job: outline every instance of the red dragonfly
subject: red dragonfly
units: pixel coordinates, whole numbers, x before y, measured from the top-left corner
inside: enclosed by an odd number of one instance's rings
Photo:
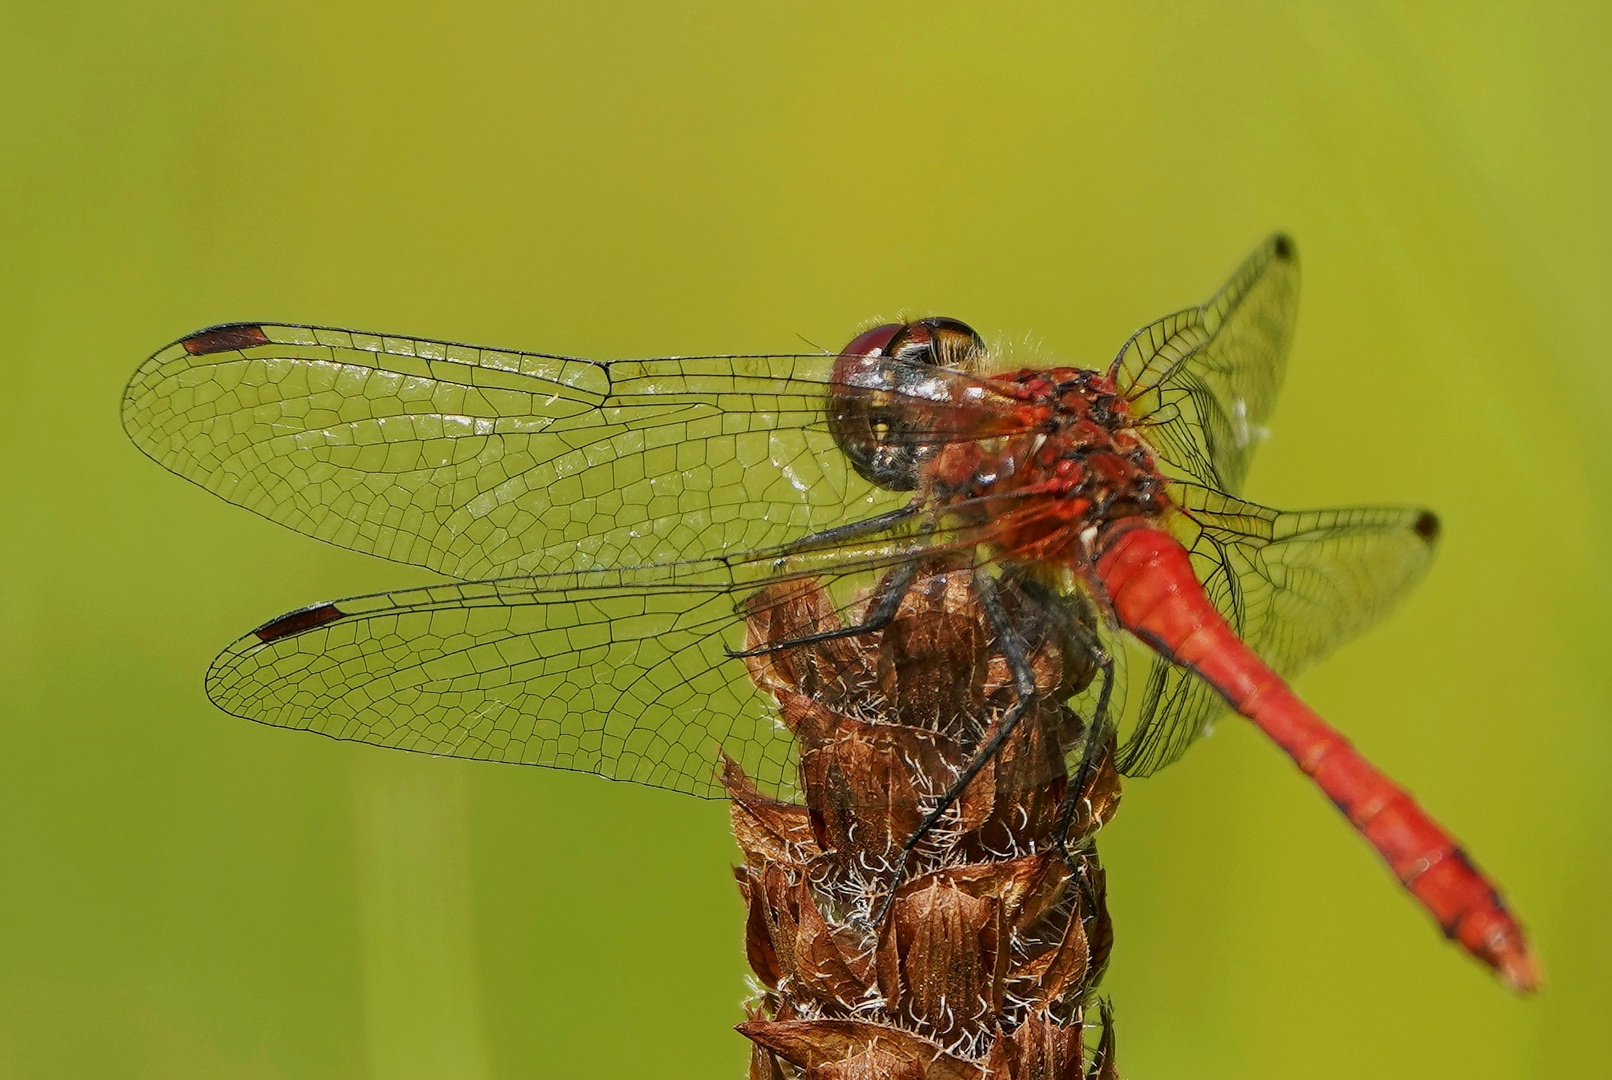
[[[1123,711],[1122,770],[1143,775],[1176,759],[1226,705],[1256,723],[1324,790],[1450,936],[1523,992],[1539,980],[1521,928],[1450,835],[1293,694],[1284,680],[1378,619],[1415,583],[1429,563],[1439,526],[1430,511],[1392,508],[1280,513],[1237,498],[1282,378],[1294,321],[1299,266],[1291,240],[1270,237],[1210,300],[1142,327],[1107,368],[1011,367],[962,322],[938,317],[872,328],[837,353],[699,356],[605,362],[302,325],[239,323],[197,331],[153,355],[135,374],[123,398],[123,423],[138,447],[169,470],[263,516],[332,544],[430,568],[455,582],[318,604],[271,620],[223,650],[207,674],[208,695],[223,709],[254,721],[425,753],[581,770],[712,798],[724,796],[711,767],[720,749],[780,797],[793,793],[795,750],[743,662],[746,598],[781,580],[815,578],[861,618],[835,634],[867,632],[888,620],[926,559],[965,560],[989,602],[993,576],[1031,582],[1060,626],[1090,628],[1088,650],[1105,675],[1081,692],[1092,732]],[[999,636],[1021,700],[997,728],[1003,737],[1036,689],[998,611]]]

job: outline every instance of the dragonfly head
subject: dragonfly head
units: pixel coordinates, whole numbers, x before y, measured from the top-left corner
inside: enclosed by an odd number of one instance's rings
[[[933,410],[951,401],[949,386],[927,377],[933,367],[973,373],[985,352],[984,342],[974,330],[955,318],[931,317],[909,322],[885,324],[862,333],[844,348],[835,363],[828,401],[829,428],[835,440],[861,476],[886,490],[913,490],[918,484],[919,465],[937,452],[941,445],[934,435]]]

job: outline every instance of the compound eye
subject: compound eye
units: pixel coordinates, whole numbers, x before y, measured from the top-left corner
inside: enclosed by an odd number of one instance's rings
[[[892,323],[878,326],[859,335],[850,342],[841,352],[841,357],[873,356],[888,355],[888,348],[895,337],[907,328],[906,324]]]
[[[967,324],[949,317],[929,317],[908,324],[892,337],[886,348],[886,354],[906,362],[919,363],[972,372],[985,352],[984,340]]]
[[[983,342],[973,330],[955,319],[933,317],[902,324],[886,324],[864,332],[844,347],[835,364],[827,401],[829,427],[836,443],[862,477],[888,490],[911,490],[918,486],[921,463],[933,456],[939,446],[931,434],[931,423],[920,402],[917,389],[924,380],[922,369],[933,365],[970,371],[984,351]]]

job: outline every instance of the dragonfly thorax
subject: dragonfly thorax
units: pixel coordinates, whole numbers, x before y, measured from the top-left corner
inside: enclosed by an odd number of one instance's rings
[[[1164,511],[1163,483],[1148,449],[1132,428],[1127,401],[1106,373],[1073,367],[1033,368],[992,376],[977,374],[986,350],[978,334],[956,319],[934,317],[905,323],[886,324],[863,333],[846,346],[835,363],[827,404],[830,431],[859,474],[887,490],[916,491],[918,500],[962,528],[990,528],[991,547],[1006,557],[1084,564],[1093,556],[1093,539],[1112,521],[1156,518]]]
[[[922,470],[927,494],[934,503],[970,523],[990,527],[992,549],[1008,559],[1048,561],[1080,566],[1091,560],[1109,524],[1157,519],[1165,509],[1164,482],[1146,445],[1132,429],[1126,403],[1106,375],[1085,368],[1028,369],[996,377],[1020,397],[1018,430],[1009,435],[947,442]]]

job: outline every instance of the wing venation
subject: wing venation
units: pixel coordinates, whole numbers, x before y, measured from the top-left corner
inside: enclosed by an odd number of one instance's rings
[[[722,796],[713,768],[721,748],[768,789],[786,795],[793,777],[791,742],[750,683],[743,662],[726,656],[743,635],[730,592],[721,587],[693,585],[567,588],[530,579],[412,590],[339,601],[342,618],[266,640],[253,633],[239,639],[216,658],[206,678],[211,700],[232,714],[266,724],[427,754],[578,770],[707,797]]]
[[[1169,315],[1139,330],[1122,349],[1109,370],[1161,458],[1185,479],[1238,494],[1281,386],[1294,325],[1298,290],[1298,260],[1291,238],[1276,233],[1250,255],[1215,296],[1201,306]]]
[[[1357,508],[1287,513],[1247,503],[1208,488],[1178,483],[1170,491],[1183,511],[1174,527],[1188,549],[1206,592],[1239,636],[1283,678],[1293,677],[1381,619],[1400,602],[1428,569],[1437,535],[1436,519],[1429,511],[1413,508]],[[1122,754],[1122,768],[1132,774],[1147,774],[1176,759],[1225,705],[1196,675],[1153,657],[1133,728]]]
[[[123,397],[123,422],[135,444],[165,467],[240,506],[326,542],[470,579],[685,560],[760,548],[892,508],[902,497],[878,490],[850,469],[823,423],[823,402],[832,355],[667,358],[609,363],[346,330],[266,323],[210,328],[161,350],[137,370]]]

